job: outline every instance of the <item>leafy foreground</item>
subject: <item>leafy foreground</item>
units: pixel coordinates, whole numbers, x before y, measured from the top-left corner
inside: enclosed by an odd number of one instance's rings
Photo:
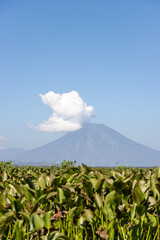
[[[135,169],[120,167],[115,169],[97,168],[90,168],[84,165],[77,167],[73,167],[63,163],[61,167],[52,167],[48,168],[40,167],[15,167],[10,163],[0,162],[0,239],[5,240],[9,240],[14,239],[18,240],[31,239],[51,240],[62,239],[81,240],[110,239],[110,240],[117,239],[156,240],[160,239],[160,168],[152,169]]]

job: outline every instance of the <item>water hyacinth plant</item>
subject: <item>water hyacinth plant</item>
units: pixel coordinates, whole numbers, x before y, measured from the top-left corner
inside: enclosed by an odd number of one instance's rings
[[[103,168],[92,168],[84,165],[75,167],[73,163],[64,161],[61,166],[43,167],[15,167],[9,162],[0,162],[0,239],[5,240],[12,240],[37,239],[48,240],[63,239],[84,240],[117,239],[156,240],[160,239],[160,177],[160,168],[152,169],[141,169],[120,167],[115,169]]]

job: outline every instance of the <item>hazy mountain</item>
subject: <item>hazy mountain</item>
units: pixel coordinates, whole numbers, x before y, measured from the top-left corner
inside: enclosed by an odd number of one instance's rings
[[[19,148],[8,148],[6,149],[0,149],[0,161],[9,161],[17,159],[17,157],[21,156],[20,155],[25,153],[26,151],[27,153],[27,150]]]
[[[160,152],[152,149],[141,144],[139,144],[127,138],[116,131],[101,124],[88,124],[84,126],[84,127],[77,131],[69,133],[55,141],[48,144],[32,150],[18,157],[15,163],[24,165],[28,164],[33,165],[54,165],[59,163],[64,160],[76,160],[77,164],[81,164],[82,162],[87,165],[94,166],[118,166],[122,165],[129,166],[156,166],[160,165]]]

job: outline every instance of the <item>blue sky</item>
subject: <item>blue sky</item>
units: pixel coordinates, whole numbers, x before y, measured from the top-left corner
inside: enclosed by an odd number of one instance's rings
[[[82,1],[68,0],[50,0],[46,1],[38,0],[16,1],[1,0],[0,5],[0,110],[1,114],[0,121],[0,144],[7,147],[21,147],[29,149],[45,144],[62,135],[61,133],[39,131],[28,127],[28,123],[37,126],[52,115],[52,111],[48,106],[44,105],[39,94],[45,94],[51,91],[61,94],[75,90],[87,105],[92,105],[95,109],[96,115],[91,122],[103,123],[135,141],[160,150],[160,13],[160,2],[156,0],[113,1],[103,0],[98,1],[92,0]]]

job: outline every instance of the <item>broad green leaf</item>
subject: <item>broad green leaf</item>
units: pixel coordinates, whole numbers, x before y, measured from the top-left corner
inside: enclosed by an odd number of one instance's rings
[[[152,227],[156,227],[156,222],[157,222],[155,217],[151,214],[147,212],[147,215],[150,221],[150,223]]]
[[[151,171],[149,170],[144,174],[144,178],[148,180],[150,179],[151,175]]]
[[[156,184],[158,183],[156,178],[155,174],[152,174],[151,177],[151,186],[155,199],[158,194],[159,197],[159,194],[156,188]]]
[[[31,199],[34,199],[33,193],[32,195],[31,193],[26,187],[22,188],[24,189],[26,200],[27,198],[28,202],[31,202]]]
[[[3,226],[6,222],[7,221],[8,223],[9,218],[10,220],[14,213],[13,211],[10,211],[6,213],[1,217],[0,218],[0,226]]]
[[[83,210],[83,206],[77,206],[79,207],[74,207],[71,209],[70,209],[68,213],[70,217],[72,216],[79,217],[81,214]]]
[[[27,223],[31,222],[30,221],[30,215],[26,213],[21,211],[20,213],[24,218]]]
[[[47,212],[46,211],[44,218],[45,226],[44,224],[45,228],[50,229],[51,227],[51,219],[50,221],[51,215],[53,211],[52,210]]]
[[[101,197],[98,193],[95,193],[94,196],[97,206],[100,208],[104,205],[103,204]]]
[[[30,188],[35,190],[35,188],[34,184],[30,178],[26,178],[25,180],[27,184],[28,184]]]
[[[132,191],[133,201],[137,203],[139,206],[145,198],[145,195],[142,191],[139,186],[136,186],[134,190],[133,188]]]
[[[0,205],[2,205],[4,207],[6,204],[7,203],[6,194],[4,191],[0,196]]]
[[[91,199],[93,196],[93,189],[91,183],[87,181],[84,181],[83,184],[83,188],[87,196]]]
[[[46,194],[45,194],[41,196],[33,203],[36,204],[40,202],[42,202],[42,201],[46,196]]]
[[[113,179],[108,177],[109,176],[105,176],[105,180],[103,184],[105,185],[105,182],[107,184],[106,187],[108,184],[111,185],[115,182],[114,181]]]
[[[157,178],[160,178],[160,167],[159,167],[155,169],[155,173]]]
[[[57,199],[60,203],[61,205],[65,199],[64,191],[60,188],[58,187],[57,191],[58,189],[57,194],[58,192],[57,197]]]
[[[75,191],[74,187],[67,185],[61,185],[61,188],[63,188],[70,191],[71,192],[75,193]]]
[[[135,179],[133,179],[132,184],[132,189],[134,189],[137,183],[137,180]]]
[[[48,240],[48,236],[46,234],[45,236],[41,236],[41,240]]]
[[[14,201],[16,201],[16,199],[13,195],[9,194],[7,194],[7,199],[9,199],[12,204]]]
[[[46,196],[46,194],[45,194],[41,196],[34,202],[33,210],[32,208],[32,214],[34,211],[35,213],[37,209],[42,201]]]
[[[105,205],[103,209],[104,214],[105,214],[110,221],[114,219],[114,217],[115,217],[113,212],[111,208],[110,209],[110,205]]]
[[[83,217],[85,217],[83,218],[89,222],[92,222],[93,216],[93,214],[91,210],[89,209],[85,209],[83,210],[84,212]]]
[[[144,180],[140,180],[138,184],[138,185],[143,193],[149,188],[149,187]]]
[[[136,210],[136,205],[135,202],[131,208],[131,219],[133,220],[135,218]]]
[[[104,181],[104,179],[98,178],[100,179],[91,178],[90,181],[92,183],[92,187],[96,190],[94,191],[98,191],[101,187]]]
[[[84,164],[83,165],[83,162],[81,166],[79,166],[80,170],[83,174],[85,174],[89,172],[90,172],[91,169]]]
[[[49,176],[46,176],[45,181],[47,185],[47,187],[50,187],[51,185],[51,180]]]
[[[45,224],[43,218],[35,213],[33,213],[31,217],[32,222],[33,226],[36,230],[39,230],[43,228]]]
[[[45,181],[43,177],[39,177],[38,181],[41,188],[42,189],[43,189],[47,186],[46,185]]]
[[[77,173],[75,173],[71,175],[67,181],[67,184],[70,184],[77,175]]]
[[[46,198],[47,199],[51,198],[57,195],[57,192],[54,191],[49,193],[48,194]]]
[[[24,195],[24,191],[23,187],[17,184],[12,183],[12,184],[19,194],[22,196]]]
[[[115,197],[115,193],[117,192],[113,191],[109,193],[108,193],[105,198],[105,205],[106,205]]]
[[[114,177],[114,179],[116,179],[117,175],[116,171],[112,170],[110,171],[110,175]]]
[[[22,228],[23,220],[19,220],[17,224],[16,231],[16,239],[21,240],[23,240],[23,235]]]
[[[7,179],[8,177],[6,172],[4,171],[2,174],[2,178],[3,182],[7,181]]]

